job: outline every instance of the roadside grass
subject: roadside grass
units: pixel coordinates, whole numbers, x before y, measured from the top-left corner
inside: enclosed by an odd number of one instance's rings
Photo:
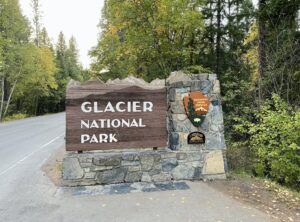
[[[24,119],[30,117],[30,115],[21,113],[16,113],[18,114],[9,115],[11,116],[6,116],[3,120],[3,122],[8,122],[18,120]]]

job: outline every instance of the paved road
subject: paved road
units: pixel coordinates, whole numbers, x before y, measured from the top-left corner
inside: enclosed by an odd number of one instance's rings
[[[87,222],[169,222],[241,222],[255,222],[274,221],[265,214],[239,202],[215,190],[202,182],[187,182],[190,189],[186,190],[176,190],[148,193],[132,193],[124,195],[101,195],[93,194],[77,195],[55,186],[42,172],[41,167],[46,160],[64,143],[65,119],[65,113],[33,118],[0,125],[0,221],[7,222]]]

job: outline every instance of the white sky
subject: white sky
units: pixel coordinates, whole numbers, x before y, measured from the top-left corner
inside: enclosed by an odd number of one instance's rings
[[[85,68],[89,67],[91,60],[88,55],[90,49],[97,44],[97,39],[99,32],[97,26],[100,20],[101,14],[101,10],[103,6],[104,0],[40,0],[41,8],[43,15],[43,21],[42,19],[43,26],[45,26],[52,40],[55,44],[58,35],[60,31],[63,31],[68,40],[72,35],[76,38],[78,46],[80,53],[80,60],[82,64]],[[31,21],[32,19],[32,15],[31,0],[20,0],[21,6],[24,13]],[[253,0],[254,4],[259,0]]]
[[[44,27],[45,26],[48,32],[51,39],[56,43],[57,37],[60,31],[63,31],[68,40],[72,35],[76,38],[78,46],[80,53],[80,60],[82,64],[85,68],[88,68],[91,61],[88,55],[88,51],[97,44],[97,39],[99,31],[97,26],[100,21],[101,11],[103,4],[104,0],[40,0],[41,8],[43,17],[42,22]],[[31,0],[19,0],[24,14],[28,17],[31,22],[32,16]]]

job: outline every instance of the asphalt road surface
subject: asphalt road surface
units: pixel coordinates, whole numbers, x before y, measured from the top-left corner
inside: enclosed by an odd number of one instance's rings
[[[65,113],[27,119],[4,124],[0,124],[0,222],[72,222],[159,222],[253,222],[275,221],[265,214],[233,199],[215,190],[202,182],[186,182],[191,189],[183,190],[172,190],[147,193],[143,192],[115,195],[100,195],[96,190],[102,188],[93,188],[95,192],[83,192],[79,195],[75,192],[69,192],[62,188],[56,187],[42,171],[41,166],[56,150],[64,144],[65,124]]]

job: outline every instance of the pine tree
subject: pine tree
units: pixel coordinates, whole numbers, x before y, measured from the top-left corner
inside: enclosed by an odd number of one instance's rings
[[[41,21],[42,13],[40,9],[40,4],[39,0],[31,0],[32,7],[33,11],[33,17],[34,35],[34,40],[35,44],[39,47],[41,44]]]
[[[78,52],[76,40],[74,36],[72,36],[69,41],[68,48],[66,51],[66,58],[67,62],[68,72],[69,77],[76,80],[80,80],[81,79],[80,75],[81,73],[80,66],[78,60]]]
[[[43,46],[50,48],[52,50],[53,50],[53,46],[50,38],[48,35],[48,33],[45,27],[43,27],[42,31],[41,29],[40,38],[40,44]]]

